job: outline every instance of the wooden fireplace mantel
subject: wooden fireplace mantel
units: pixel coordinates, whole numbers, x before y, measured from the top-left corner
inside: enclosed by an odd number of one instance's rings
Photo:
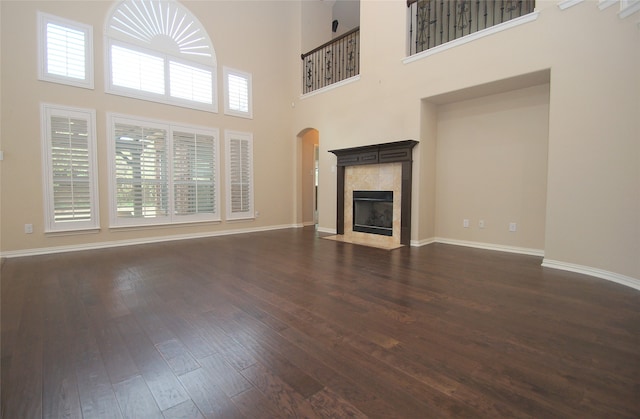
[[[345,166],[391,163],[402,162],[401,210],[401,225],[400,244],[410,245],[411,225],[411,201],[412,179],[412,150],[419,142],[414,140],[400,141],[351,148],[328,150],[337,156],[337,234],[344,235],[344,201],[345,179]]]

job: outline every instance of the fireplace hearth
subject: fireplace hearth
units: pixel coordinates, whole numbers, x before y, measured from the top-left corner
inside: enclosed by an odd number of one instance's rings
[[[359,190],[353,192],[353,231],[388,236],[393,236],[393,191],[365,191]]]

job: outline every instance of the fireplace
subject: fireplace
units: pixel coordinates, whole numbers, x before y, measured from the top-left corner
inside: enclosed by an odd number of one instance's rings
[[[393,191],[382,191],[358,190],[353,192],[353,231],[388,236],[393,236]]]
[[[388,248],[400,245],[409,245],[411,236],[412,151],[413,147],[419,143],[415,139],[329,151],[337,156],[337,206],[336,233],[346,241],[378,245]],[[361,192],[372,192],[370,191],[382,192],[382,196],[366,197],[356,196]],[[372,211],[379,220],[370,222]],[[391,197],[385,195],[391,192]],[[386,220],[381,223],[380,218]],[[392,220],[390,226],[388,220]]]

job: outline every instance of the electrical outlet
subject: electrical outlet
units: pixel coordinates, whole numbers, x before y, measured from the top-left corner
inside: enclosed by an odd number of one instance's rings
[[[509,231],[512,232],[518,231],[517,230],[517,224],[515,222],[511,222],[510,224],[509,222]]]
[[[479,220],[479,228],[483,229],[484,227],[485,229],[485,220]]]
[[[465,228],[469,228],[470,222],[469,224],[469,219],[464,219],[463,222],[463,227]]]
[[[31,224],[25,224],[24,226],[24,230],[25,234],[32,234],[33,232],[33,225]]]
[[[255,211],[255,218],[259,218],[260,214],[260,213],[259,211]]]

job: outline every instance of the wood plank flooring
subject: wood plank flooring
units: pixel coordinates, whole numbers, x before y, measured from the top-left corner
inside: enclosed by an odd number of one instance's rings
[[[640,291],[594,278],[540,267],[540,258],[438,244],[390,251],[320,239],[313,229],[305,228],[111,249],[11,259],[2,263],[1,398],[4,419],[53,418],[321,418],[567,417],[640,418]]]

